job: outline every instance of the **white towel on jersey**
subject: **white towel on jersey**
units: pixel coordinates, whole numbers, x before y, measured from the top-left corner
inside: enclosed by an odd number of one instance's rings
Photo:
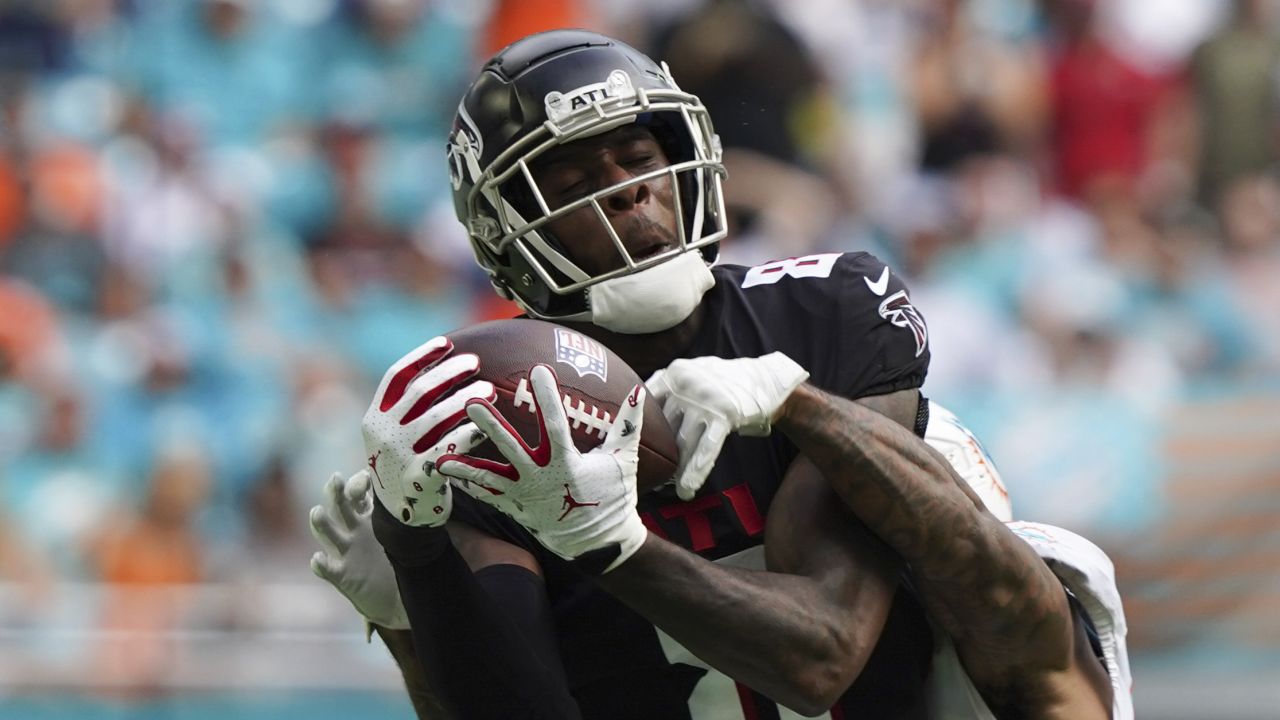
[[[994,463],[974,434],[963,425],[954,414],[936,402],[929,401],[929,419],[926,429],[925,442],[941,453],[953,468],[980,497],[989,511],[1002,521],[1007,522],[1012,519],[1012,509],[1008,493]]]
[[[1072,532],[1046,524],[1021,521],[1005,523],[1016,534],[1033,547],[1063,584],[1080,602],[1096,627],[1113,691],[1112,720],[1131,720],[1135,717],[1132,702],[1132,682],[1126,644],[1127,627],[1121,601],[1115,582],[1113,564],[1104,552],[1091,542]],[[935,652],[930,685],[936,720],[997,720],[965,672],[952,642],[939,632],[941,639]]]

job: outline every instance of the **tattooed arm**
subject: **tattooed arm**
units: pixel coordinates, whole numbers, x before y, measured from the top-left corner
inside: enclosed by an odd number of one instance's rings
[[[814,464],[802,456],[791,465],[767,514],[764,545],[767,573],[715,564],[651,534],[631,560],[599,579],[600,585],[653,622],[708,664],[792,709],[816,715],[830,707],[862,673],[881,639],[899,582],[902,561],[846,509]],[[892,638],[898,661],[892,682],[879,677],[865,697],[868,707],[889,708],[879,715],[909,716],[902,698],[923,692],[908,687],[907,659],[919,652],[928,657],[930,639],[898,634]],[[914,422],[919,393],[909,390],[856,401],[890,414],[907,427]]]
[[[602,587],[640,613],[712,667],[794,710],[811,716],[828,710],[863,670],[883,630],[898,584],[901,562],[842,506],[812,464],[800,458],[792,466],[768,513],[764,542],[768,572],[715,564],[652,533],[630,560],[597,580]]]
[[[1111,704],[1110,687],[1104,670],[1090,653],[1083,630],[1070,608],[1062,585],[1029,545],[1019,539],[971,495],[942,456],[900,425],[860,405],[803,385],[788,398],[774,422],[819,469],[838,494],[866,526],[906,560],[929,615],[951,636],[968,674],[994,712],[1002,716],[1060,718],[1106,718]]]

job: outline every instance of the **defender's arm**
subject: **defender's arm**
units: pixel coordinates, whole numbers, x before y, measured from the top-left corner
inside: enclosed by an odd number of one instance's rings
[[[931,615],[953,638],[968,674],[995,710],[1039,717],[1108,717],[1111,688],[1102,667],[1080,645],[1083,634],[1075,625],[1063,587],[1038,555],[968,494],[948,463],[924,442],[886,418],[857,404],[802,384],[784,403],[774,423],[813,461],[848,507],[911,566],[912,575]]]

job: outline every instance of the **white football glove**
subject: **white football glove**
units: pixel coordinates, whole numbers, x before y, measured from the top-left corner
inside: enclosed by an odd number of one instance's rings
[[[510,464],[461,455],[441,456],[438,468],[441,473],[454,477],[467,493],[509,515],[531,532],[545,548],[569,561],[591,553],[589,571],[608,572],[629,558],[643,543],[648,533],[636,510],[637,496],[636,477],[645,392],[643,386],[636,386],[622,403],[617,416],[600,446],[584,454],[575,447],[554,371],[544,364],[531,369],[530,378],[540,429],[538,445],[532,449],[487,401],[473,401],[467,406],[468,415],[492,440]]]
[[[461,424],[466,414],[466,402],[475,399],[496,399],[495,387],[487,381],[476,381],[459,388],[478,371],[480,361],[475,354],[461,354],[451,357],[453,343],[447,337],[436,337],[399,359],[386,373],[361,423],[375,493],[386,509],[396,518],[408,525],[438,527],[444,525],[452,509],[452,497],[448,479],[435,472],[435,460],[444,453],[465,453],[484,439],[472,423]]]
[[[645,383],[662,407],[666,418],[676,434],[680,457],[675,476],[677,495],[684,500],[691,500],[705,481],[719,454],[725,438],[731,432],[749,436],[767,436],[771,431],[772,422],[785,400],[808,378],[809,373],[782,352],[774,352],[757,358],[728,359],[709,357],[675,360],[667,369],[658,371]]]
[[[311,569],[319,577],[332,585],[349,600],[359,613],[372,623],[391,629],[407,630],[410,626],[398,589],[393,569],[381,546],[374,536],[371,523],[372,499],[369,494],[371,482],[369,470],[361,470],[344,481],[340,473],[334,473],[324,487],[324,504],[312,507],[309,514],[311,532],[322,548],[311,557]]]

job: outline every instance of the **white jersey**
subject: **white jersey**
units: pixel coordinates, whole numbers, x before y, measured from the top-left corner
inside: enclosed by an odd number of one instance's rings
[[[1097,630],[1113,691],[1112,716],[1114,720],[1132,720],[1134,713],[1132,701],[1132,682],[1125,639],[1127,630],[1122,604],[1115,582],[1113,564],[1103,551],[1086,539],[1069,531],[1046,524],[1017,521],[1005,523],[1012,531],[1034,548],[1063,584],[1080,602]],[[935,652],[930,686],[937,720],[997,720],[964,670],[953,643],[939,631],[940,641]]]
[[[937,403],[929,401],[929,418],[924,439],[931,447],[940,452],[953,468],[958,473],[983,501],[989,511],[1002,521],[1007,522],[1012,519],[1012,509],[1008,493],[995,465],[973,433],[962,424],[953,413]]]

